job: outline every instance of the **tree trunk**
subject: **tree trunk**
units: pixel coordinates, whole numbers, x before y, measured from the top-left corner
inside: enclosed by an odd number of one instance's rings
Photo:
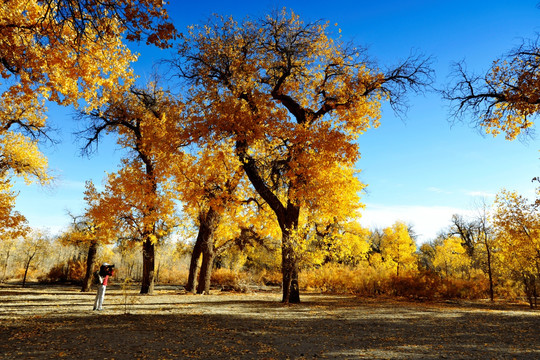
[[[4,263],[2,279],[1,277],[0,282],[4,282],[6,278],[7,271],[10,255],[11,252],[9,248],[8,248],[6,252],[5,263]]]
[[[266,202],[270,207],[276,216],[282,233],[282,264],[283,286],[283,295],[282,302],[287,303],[300,303],[298,280],[298,266],[296,252],[291,234],[298,226],[300,207],[292,203],[290,197],[285,206],[280,198],[265,181],[255,159],[248,154],[248,143],[244,140],[237,140],[235,148],[236,153],[243,166],[246,175],[257,192]]]
[[[290,239],[288,235],[283,234],[282,252],[282,267],[283,289],[282,303],[300,303],[299,287],[298,282],[298,266],[295,252]]]
[[[89,292],[91,289],[93,275],[93,271],[95,264],[98,246],[97,242],[92,242],[89,247],[86,264],[86,273],[83,282],[81,292]]]
[[[300,299],[298,279],[298,258],[296,252],[294,241],[291,235],[292,232],[297,229],[300,211],[298,207],[288,203],[285,214],[279,222],[282,233],[282,265],[283,289],[282,303],[300,303]]]
[[[493,277],[491,259],[491,251],[487,243],[486,242],[487,260],[488,273],[489,283],[489,289],[490,299],[492,303],[494,300],[494,294]]]
[[[213,241],[212,243],[212,249],[210,249],[207,246],[203,247],[203,253],[202,251],[203,257],[199,277],[199,281],[197,289],[197,294],[209,294],[211,282],[211,277],[213,265],[215,257],[215,252],[213,248]]]
[[[210,286],[210,282],[213,264],[215,257],[214,234],[220,219],[219,215],[211,206],[208,211],[199,216],[199,235],[201,239],[201,251],[203,256],[197,289],[197,294],[209,294]]]
[[[26,283],[27,274],[28,272],[31,261],[33,258],[35,254],[35,253],[31,256],[30,256],[27,262],[25,267],[25,271],[22,284],[22,287],[25,287]]]
[[[196,240],[192,253],[190,265],[189,272],[188,280],[186,286],[186,291],[194,293],[196,289],[196,282],[198,267],[198,262],[201,255],[202,249],[202,239],[201,232],[199,229],[199,233]]]
[[[141,290],[140,293],[143,294],[153,294],[154,288],[155,259],[155,245],[148,236],[143,243],[143,269]]]

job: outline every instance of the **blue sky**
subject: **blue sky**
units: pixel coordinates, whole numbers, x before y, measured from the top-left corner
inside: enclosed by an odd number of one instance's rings
[[[517,191],[530,198],[534,197],[535,186],[530,179],[540,174],[538,139],[509,142],[501,138],[483,136],[466,122],[452,124],[449,120],[448,104],[434,92],[422,96],[410,95],[409,102],[410,107],[405,119],[397,118],[388,106],[384,106],[380,127],[368,131],[359,141],[362,158],[358,164],[361,180],[369,185],[362,199],[366,206],[361,221],[367,227],[388,226],[398,220],[412,224],[421,242],[428,241],[449,224],[452,213],[468,214],[474,211],[475,205],[483,197],[489,204],[501,188]],[[288,7],[307,21],[325,19],[341,27],[343,38],[368,47],[370,55],[382,65],[391,65],[408,56],[412,50],[434,56],[437,86],[441,87],[447,82],[452,62],[465,60],[469,70],[479,72],[486,70],[493,60],[520,44],[523,39],[535,38],[540,28],[540,12],[535,1],[383,1],[226,1],[182,2],[171,0],[170,13],[180,31],[190,24],[203,22],[213,13],[232,15],[239,19],[245,16],[258,17],[275,8]],[[91,180],[100,185],[106,171],[115,171],[121,155],[111,138],[100,145],[98,154],[89,159],[81,157],[71,132],[81,125],[70,119],[73,110],[50,106],[50,123],[60,129],[57,136],[63,143],[43,149],[57,178],[54,186],[44,188],[17,184],[19,195],[17,209],[27,217],[31,226],[51,229],[54,234],[69,223],[68,210],[76,214],[82,212],[84,181]],[[133,66],[143,81],[151,72],[152,63],[169,55],[170,51],[132,45],[133,49],[141,52],[140,62]]]

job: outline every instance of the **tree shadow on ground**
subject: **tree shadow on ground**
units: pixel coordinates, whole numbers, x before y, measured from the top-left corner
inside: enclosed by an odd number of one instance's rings
[[[94,293],[80,293],[77,289],[49,288],[34,288],[35,293],[8,288],[0,296],[0,359],[176,359],[442,359],[540,359],[540,313],[536,311],[503,311],[472,304],[426,304],[384,299],[360,299],[348,296],[314,295],[304,297],[305,301],[297,305],[284,305],[279,302],[279,294],[224,294],[209,296],[179,295],[173,292],[161,293],[155,296],[137,296],[134,292],[127,295],[116,289],[106,295],[106,312],[91,312]]]
[[[22,319],[10,324],[3,323],[1,329],[0,358],[11,359],[36,359],[65,357],[72,359],[189,359],[307,359],[324,358],[347,359],[365,358],[376,359],[538,359],[540,355],[538,332],[540,325],[540,317],[515,318],[498,314],[471,313],[466,316],[439,318],[382,318],[372,317],[348,319],[344,318],[262,319],[237,315],[205,314],[191,314],[153,315],[145,314],[109,315],[105,313],[97,313],[89,316],[33,317]]]

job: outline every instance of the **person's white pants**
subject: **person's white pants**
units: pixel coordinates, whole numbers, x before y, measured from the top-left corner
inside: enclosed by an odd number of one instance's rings
[[[104,298],[106,290],[106,286],[104,285],[98,285],[98,288],[95,300],[93,309],[96,310],[102,310],[103,308],[103,306]]]

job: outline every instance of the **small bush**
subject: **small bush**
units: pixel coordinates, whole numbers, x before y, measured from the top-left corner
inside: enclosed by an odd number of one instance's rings
[[[279,271],[271,271],[264,269],[258,273],[255,277],[255,282],[266,286],[281,286],[282,280],[282,273]]]
[[[494,287],[495,297],[499,298],[503,298],[509,300],[518,300],[522,296],[523,292],[521,288],[521,284],[512,279],[502,279],[497,282]]]
[[[159,271],[158,278],[155,280],[161,284],[186,284],[188,277],[188,271],[186,270],[171,269],[161,268]]]
[[[438,298],[447,299],[478,299],[487,297],[488,283],[485,276],[477,276],[471,280],[455,279],[451,278],[443,279],[435,273],[427,271],[423,272],[412,272],[399,276],[391,274],[389,270],[383,268],[379,269],[365,265],[361,265],[354,268],[337,264],[328,264],[319,268],[309,269],[302,272],[300,278],[300,286],[306,290],[317,290],[322,292],[339,293],[348,293],[363,296],[370,296],[385,295],[403,297],[421,300],[430,300]]]
[[[439,291],[440,297],[447,299],[478,299],[487,297],[489,287],[488,280],[484,277],[477,277],[469,280],[448,278],[443,280]]]
[[[371,267],[359,266],[355,268],[343,265],[335,264],[327,264],[322,267],[304,270],[300,274],[300,286],[306,290],[316,290],[324,292],[337,293],[352,293],[360,295],[369,296],[381,294],[387,292],[387,277],[385,271],[377,271]]]
[[[48,273],[40,277],[39,280],[43,282],[75,282],[79,283],[83,281],[86,273],[86,262],[79,260],[69,260],[67,264],[63,263],[57,264],[50,269]]]
[[[248,292],[248,284],[252,282],[250,278],[250,274],[243,272],[236,272],[232,270],[223,268],[213,270],[211,277],[211,285],[223,289],[229,289],[235,291],[244,292]]]
[[[440,277],[433,273],[429,272],[424,272],[420,273],[411,273],[400,277],[394,276],[390,279],[391,294],[397,296],[410,298],[431,300],[437,298],[441,283]]]
[[[37,269],[33,268],[29,268],[27,274],[26,281],[36,280],[41,274],[41,272]],[[17,268],[14,273],[14,277],[13,278],[17,280],[22,280],[24,277],[25,272],[25,268],[20,267],[22,268]]]

